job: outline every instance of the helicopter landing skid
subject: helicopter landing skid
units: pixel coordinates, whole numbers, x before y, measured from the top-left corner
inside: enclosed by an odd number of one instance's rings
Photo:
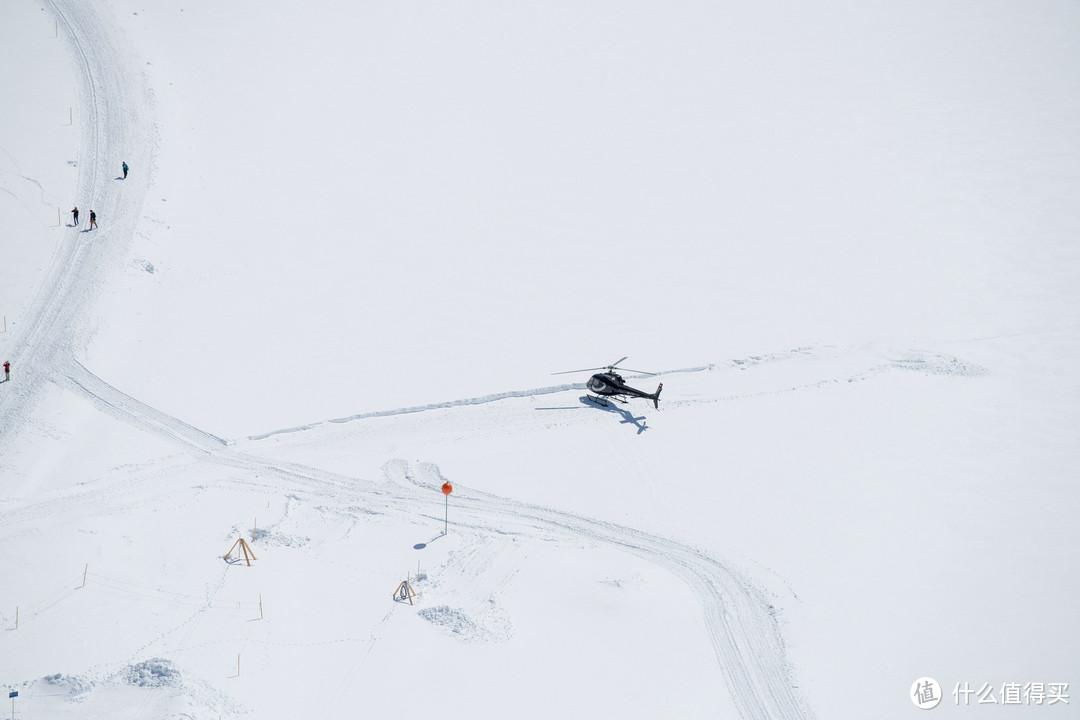
[[[586,398],[596,404],[602,407],[609,407],[610,403],[605,399],[599,396],[595,396],[586,394]],[[614,396],[610,396],[611,399],[622,404],[628,404],[628,401],[621,400]]]

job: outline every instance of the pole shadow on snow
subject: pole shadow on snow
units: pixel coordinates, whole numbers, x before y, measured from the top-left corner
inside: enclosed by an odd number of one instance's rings
[[[441,532],[435,536],[427,542],[421,542],[414,545],[413,549],[417,550],[421,550],[427,547],[431,543],[445,536],[445,533]]]
[[[590,400],[588,396],[583,396],[578,399],[583,405],[622,416],[621,424],[631,424],[635,426],[639,435],[648,429],[646,416],[635,417],[631,411],[616,406],[617,401],[609,400],[606,405],[601,405],[594,401]]]

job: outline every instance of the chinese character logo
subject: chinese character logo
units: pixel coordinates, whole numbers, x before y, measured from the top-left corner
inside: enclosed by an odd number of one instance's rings
[[[999,692],[995,695],[994,686],[985,681],[977,691],[969,682],[957,682],[952,692],[956,705],[971,706],[972,696],[976,697],[976,704],[1027,705],[1040,705],[1069,704],[1068,683],[1029,682],[1025,684],[1017,682],[1007,682],[1002,684]],[[924,679],[917,682],[913,690],[919,686]],[[919,704],[918,700],[913,697],[914,701]]]
[[[925,677],[915,681],[911,688],[910,696],[914,704],[921,709],[931,709],[936,707],[940,702],[942,698],[942,694],[940,686],[933,678]]]

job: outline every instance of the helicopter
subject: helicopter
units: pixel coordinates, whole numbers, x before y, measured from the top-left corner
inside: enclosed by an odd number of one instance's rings
[[[615,371],[620,370],[649,375],[657,374],[642,371],[619,368],[619,364],[629,358],[624,357],[609,366],[553,373],[553,375],[567,374],[600,370],[604,371],[592,375],[586,384],[586,388],[596,394],[585,396],[591,401],[606,408],[608,404],[604,398],[609,397],[619,402],[627,403],[627,400],[623,400],[618,396],[636,397],[654,401],[654,408],[658,408],[658,399],[664,384],[659,384],[657,390],[652,394],[626,385],[622,376]]]

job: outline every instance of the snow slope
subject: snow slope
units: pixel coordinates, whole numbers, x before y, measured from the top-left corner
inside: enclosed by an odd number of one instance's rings
[[[807,718],[917,715],[908,693],[916,677],[935,676],[947,693],[938,715],[976,712],[952,701],[955,683],[1076,682],[1078,555],[1078,332],[1079,13],[1071,4],[919,3],[903,6],[556,3],[382,6],[346,3],[82,2],[13,0],[4,9],[0,97],[21,99],[2,108],[3,304],[12,310],[0,350],[13,366],[12,382],[0,384],[0,678],[18,692],[17,717],[351,717],[407,710],[414,715]],[[666,383],[661,407],[589,405],[581,383],[548,374],[627,356]],[[99,230],[49,225],[73,203],[98,212]],[[996,709],[1004,714],[1068,718],[1074,703]],[[252,543],[254,565],[221,559],[242,536]],[[390,598],[405,578],[421,593],[415,606]],[[657,378],[628,373],[630,383],[651,388]]]

